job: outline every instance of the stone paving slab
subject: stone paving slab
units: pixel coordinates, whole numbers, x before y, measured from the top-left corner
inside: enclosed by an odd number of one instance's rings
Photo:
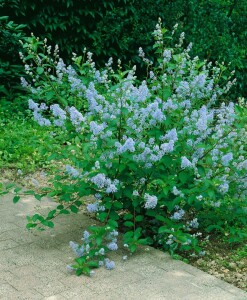
[[[41,203],[29,196],[14,205],[11,196],[9,195],[0,198],[0,299],[12,300],[17,299],[48,299],[52,300],[73,299],[119,300],[124,299],[136,300],[143,299],[161,300],[165,299],[174,300],[247,300],[247,293],[231,285],[180,261],[172,260],[169,255],[149,247],[143,247],[126,261],[122,259],[124,249],[110,255],[116,261],[116,269],[108,271],[103,268],[96,270],[96,275],[91,278],[84,276],[78,277],[67,272],[65,267],[73,261],[74,256],[68,244],[71,239],[79,242],[83,231],[89,225],[93,225],[95,221],[82,213],[65,216],[59,216],[54,229],[43,232],[30,232],[25,229],[26,221],[26,215],[34,213],[35,209],[47,210],[57,205],[50,200],[46,200]]]

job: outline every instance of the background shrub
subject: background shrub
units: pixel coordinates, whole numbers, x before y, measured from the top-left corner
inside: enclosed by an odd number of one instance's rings
[[[24,37],[23,29],[26,25],[16,25],[13,21],[9,21],[7,16],[5,16],[0,18],[0,96],[4,96],[9,100],[14,98],[14,95],[21,92],[22,88],[20,84],[20,77],[25,75],[24,68],[19,57],[18,53],[21,49],[21,45],[18,41]]]
[[[9,15],[15,22],[27,24],[26,32],[33,32],[42,38],[46,37],[54,43],[59,45],[64,58],[69,57],[73,51],[80,54],[85,46],[94,53],[96,63],[102,66],[104,61],[109,57],[120,58],[126,63],[130,61],[139,61],[137,50],[139,46],[143,47],[148,56],[152,56],[152,44],[151,33],[159,16],[164,20],[166,28],[171,30],[175,23],[179,24],[178,34],[186,31],[186,41],[193,42],[192,55],[197,55],[202,59],[206,58],[215,61],[231,62],[231,68],[236,70],[238,82],[231,96],[236,100],[238,93],[246,97],[246,65],[247,8],[245,0],[173,0],[156,0],[130,1],[126,0],[104,1],[94,1],[56,0],[52,1],[44,0],[33,2],[26,0],[5,0],[2,9],[4,14]]]

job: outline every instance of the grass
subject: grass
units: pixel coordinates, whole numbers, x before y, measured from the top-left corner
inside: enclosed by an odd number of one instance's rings
[[[5,168],[18,170],[19,169],[25,172],[33,172],[38,169],[43,168],[48,168],[49,164],[48,159],[49,155],[60,148],[60,142],[56,138],[51,136],[50,131],[47,127],[40,127],[33,119],[29,112],[23,109],[16,111],[13,110],[13,103],[4,103],[0,110],[0,169]]]

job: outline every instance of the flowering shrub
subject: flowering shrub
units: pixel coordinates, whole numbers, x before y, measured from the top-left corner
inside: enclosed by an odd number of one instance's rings
[[[170,251],[190,251],[199,253],[201,249],[198,245],[198,237],[207,231],[225,231],[235,228],[235,232],[230,232],[230,237],[238,237],[237,241],[246,238],[245,226],[247,188],[246,173],[247,168],[246,147],[247,130],[246,125],[246,108],[224,100],[235,81],[229,78],[225,85],[220,85],[225,66],[220,64],[215,68],[209,63],[189,56],[191,45],[183,50],[183,33],[174,48],[165,48],[166,31],[159,21],[154,32],[156,61],[150,61],[140,47],[139,54],[147,65],[147,77],[145,81],[139,82],[135,75],[136,66],[129,70],[123,71],[119,60],[117,71],[113,70],[111,58],[103,70],[96,70],[91,53],[85,53],[86,61],[80,56],[74,54],[73,65],[66,66],[58,54],[57,47],[52,58],[50,47],[33,37],[24,46],[28,53],[27,57],[21,54],[27,73],[32,77],[33,85],[23,80],[23,84],[33,92],[33,99],[28,100],[35,119],[41,126],[60,127],[74,142],[73,153],[70,146],[56,157],[70,159],[71,163],[54,180],[54,189],[48,191],[48,195],[57,196],[59,203],[56,209],[49,212],[48,216],[35,215],[29,218],[28,228],[38,227],[39,223],[53,228],[52,219],[59,214],[76,213],[84,203],[89,213],[94,214],[104,225],[100,227],[92,227],[84,236],[82,245],[70,244],[78,257],[75,265],[69,266],[68,270],[76,270],[77,274],[85,273],[90,275],[90,269],[104,264],[107,269],[112,269],[115,265],[103,256],[110,250],[117,250],[118,246],[116,237],[119,229],[123,234],[123,244],[133,253],[139,244],[151,244]],[[36,99],[57,100],[59,104],[36,103]],[[94,200],[86,205],[83,197],[93,195]],[[39,45],[43,46],[44,52],[39,52]]]

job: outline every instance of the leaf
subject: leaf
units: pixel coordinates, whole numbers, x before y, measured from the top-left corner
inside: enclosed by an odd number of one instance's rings
[[[131,253],[135,252],[137,247],[135,244],[133,244],[129,246],[129,249]]]
[[[206,174],[204,167],[199,165],[198,167],[197,165],[198,172],[201,177],[204,177]]]
[[[42,195],[36,194],[34,195],[37,200],[40,201],[42,199]]]
[[[51,221],[49,221],[45,220],[41,222],[42,224],[48,227],[53,228],[54,227],[54,223]]]
[[[74,205],[72,205],[71,204],[70,209],[73,213],[78,213],[79,209]]]
[[[33,228],[37,226],[37,224],[29,223],[26,225],[27,230],[28,229],[29,229]]]
[[[113,210],[112,210],[109,215],[109,218],[113,220],[119,220],[119,215]]]
[[[102,222],[104,222],[106,220],[108,213],[106,212],[100,212],[99,214],[98,212],[97,218]]]
[[[35,214],[34,216],[33,214],[32,221],[35,222],[38,220],[43,221],[44,219],[41,215],[37,214]]]
[[[170,232],[172,231],[165,226],[161,226],[158,231],[158,233],[172,233]]]
[[[133,219],[133,215],[129,213],[127,214],[125,214],[123,218],[125,219],[123,220],[128,220]]]
[[[44,68],[42,67],[37,67],[37,69],[36,70],[39,75],[40,75],[44,72]]]
[[[61,214],[70,214],[70,213],[67,209],[63,209],[58,213]]]
[[[95,239],[96,243],[98,246],[102,244],[102,237],[101,236],[97,236]]]
[[[53,210],[48,213],[48,217],[49,219],[53,218],[55,213],[56,213],[56,210]]]
[[[15,186],[15,184],[14,184],[10,183],[12,184],[7,184],[6,187],[7,191],[8,190]]]
[[[15,204],[20,200],[20,196],[16,196],[18,195],[14,196],[13,200],[13,204],[14,202]]]
[[[113,206],[117,209],[122,209],[123,205],[120,201],[114,201]]]
[[[57,208],[59,210],[61,210],[65,207],[62,205],[58,205]]]
[[[26,191],[24,191],[24,194],[29,195],[34,195],[36,193],[34,191],[30,190]]]
[[[118,223],[114,220],[109,219],[108,221],[108,225],[114,228],[117,228],[118,227]]]
[[[86,266],[84,266],[82,270],[84,274],[89,275],[90,275],[90,268]]]
[[[88,267],[93,268],[98,268],[99,267],[99,263],[95,261],[91,261],[87,263]]]
[[[148,245],[148,239],[146,238],[144,239],[140,239],[138,240],[138,244],[144,245]]]
[[[179,174],[179,178],[182,183],[188,182],[191,176],[191,174],[185,170],[185,171],[180,172]]]
[[[138,222],[139,222],[143,221],[144,217],[142,215],[138,215],[137,217],[136,215],[135,221]]]
[[[134,233],[134,239],[136,239],[136,240],[141,236],[142,228],[140,227],[136,229]]]
[[[76,258],[75,261],[79,264],[77,265],[81,266],[85,263],[86,259],[86,258],[82,256],[83,257]]]
[[[81,268],[77,268],[76,271],[76,275],[79,276],[83,273],[82,269]]]
[[[156,220],[164,222],[166,221],[166,218],[164,216],[160,215],[156,215],[155,218]]]
[[[124,221],[124,226],[129,227],[133,227],[134,225],[134,223],[130,221],[126,221],[125,223]]]

